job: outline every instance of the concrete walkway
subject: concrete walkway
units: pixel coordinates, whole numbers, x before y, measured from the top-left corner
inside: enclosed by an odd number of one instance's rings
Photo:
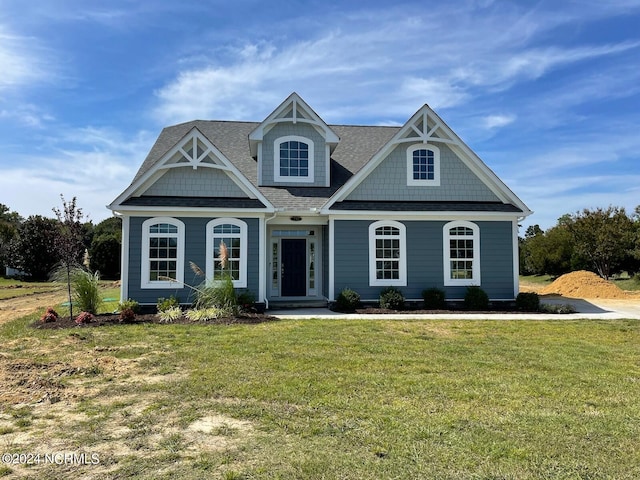
[[[326,308],[307,308],[283,310],[268,310],[267,314],[284,319],[335,319],[339,318],[350,319],[386,319],[390,320],[415,319],[443,319],[456,320],[460,319],[475,320],[560,320],[593,319],[609,320],[622,319],[640,319],[640,300],[578,299],[559,297],[546,297],[540,300],[544,304],[570,304],[576,309],[577,313],[571,314],[504,313],[497,313],[477,314],[460,312],[441,314],[413,314],[409,313],[387,314],[347,314],[334,312]]]

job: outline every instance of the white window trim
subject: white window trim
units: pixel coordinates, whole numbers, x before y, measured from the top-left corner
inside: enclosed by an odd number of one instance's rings
[[[141,264],[141,289],[148,289],[183,288],[184,284],[184,262],[185,240],[185,230],[184,223],[177,219],[169,217],[156,217],[145,220],[142,224],[142,241]],[[177,250],[176,277],[175,281],[153,281],[149,280],[150,270],[150,261],[149,252],[151,235],[149,231],[151,225],[159,224],[166,223],[177,227],[177,234],[155,234],[152,236],[177,236]]]
[[[241,220],[233,218],[217,218],[207,223],[206,228],[206,276],[207,280],[212,280],[214,276],[214,266],[215,264],[213,254],[215,247],[213,230],[215,226],[223,224],[231,224],[240,227],[240,253],[239,280],[233,280],[233,284],[235,288],[247,288],[247,258],[248,246],[247,223]]]
[[[407,257],[406,240],[406,228],[404,224],[394,221],[388,221],[384,220],[375,222],[369,225],[369,286],[407,286],[407,276],[406,261]],[[385,226],[390,226],[398,229],[400,234],[399,238],[400,242],[399,275],[399,279],[378,279],[376,265],[376,229]]]
[[[444,225],[443,230],[443,247],[444,269],[444,286],[481,286],[480,254],[480,241],[479,226],[473,222],[463,221],[453,221]],[[473,234],[472,238],[473,242],[473,254],[472,275],[472,279],[452,279],[451,275],[450,240],[457,237],[451,237],[450,230],[457,227],[464,227],[472,229]]]
[[[313,183],[315,178],[314,173],[315,167],[314,144],[312,140],[308,138],[299,136],[285,136],[277,138],[274,142],[274,151],[273,155],[274,159],[274,182],[291,183]],[[280,176],[280,145],[285,142],[289,142],[290,141],[296,141],[304,143],[308,145],[308,150],[309,156],[308,160],[309,164],[308,166],[309,172],[308,176],[304,177],[296,176]]]
[[[407,148],[407,186],[440,186],[440,152],[439,148],[433,145],[425,143],[417,144],[412,145]],[[417,150],[424,150],[422,149],[431,150],[434,152],[434,180],[425,179],[423,180],[413,178],[413,152]]]

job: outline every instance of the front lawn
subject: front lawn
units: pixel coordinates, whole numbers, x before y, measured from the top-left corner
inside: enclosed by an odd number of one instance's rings
[[[9,452],[59,451],[96,453],[101,461],[96,465],[41,465],[24,468],[8,464],[5,469],[34,478],[63,478],[93,475],[97,478],[350,479],[435,478],[519,479],[640,478],[640,321],[432,321],[286,320],[253,325],[132,325],[64,330],[35,330],[23,320],[0,326],[3,347],[0,365],[11,374],[2,377],[5,392],[0,391],[0,441]],[[38,401],[43,394],[56,401]],[[34,396],[24,385],[36,387]]]

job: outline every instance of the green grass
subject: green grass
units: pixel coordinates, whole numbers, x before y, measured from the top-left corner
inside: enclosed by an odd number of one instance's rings
[[[640,291],[640,280],[637,276],[633,278],[625,278],[615,279],[614,282],[617,286],[623,290],[630,291]]]
[[[41,435],[58,435],[72,449],[90,450],[110,439],[124,444],[136,454],[103,453],[100,461],[110,465],[109,478],[384,479],[399,478],[452,479],[640,479],[640,321],[389,321],[327,320],[283,321],[253,325],[128,325],[72,331],[30,330],[24,320],[0,326],[0,336],[13,346],[3,351],[12,358],[35,356],[39,362],[65,362],[89,352],[104,352],[122,362],[135,362],[140,373],[167,376],[162,382],[131,381],[131,376],[104,370],[82,379],[98,391],[78,400],[74,411],[87,417]],[[251,424],[250,430],[224,423],[205,436],[205,443],[195,443],[188,425],[211,414]],[[39,427],[38,415],[27,415],[22,408],[12,418],[26,419],[20,430]],[[50,478],[59,478],[53,465],[37,472]],[[75,473],[92,474],[90,466]],[[38,352],[30,352],[28,345],[37,345]]]
[[[520,275],[520,283],[524,285],[528,284],[541,286],[545,286],[551,283],[555,280],[555,277],[548,275]]]
[[[14,279],[9,279],[0,277],[0,300],[20,297],[38,293],[43,293],[57,291],[62,291],[62,286],[49,282],[26,282]]]

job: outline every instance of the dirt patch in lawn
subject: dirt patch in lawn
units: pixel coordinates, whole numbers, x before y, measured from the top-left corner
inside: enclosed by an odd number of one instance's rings
[[[616,285],[609,281],[603,279],[593,272],[583,271],[576,271],[561,276],[552,283],[538,292],[542,295],[549,295],[553,294],[571,298],[598,299],[629,299],[638,296],[631,293],[623,291]]]
[[[40,293],[0,300],[0,324],[9,321],[28,315],[35,313],[48,307],[52,307],[59,304],[65,300],[65,294],[62,290],[53,292]]]

